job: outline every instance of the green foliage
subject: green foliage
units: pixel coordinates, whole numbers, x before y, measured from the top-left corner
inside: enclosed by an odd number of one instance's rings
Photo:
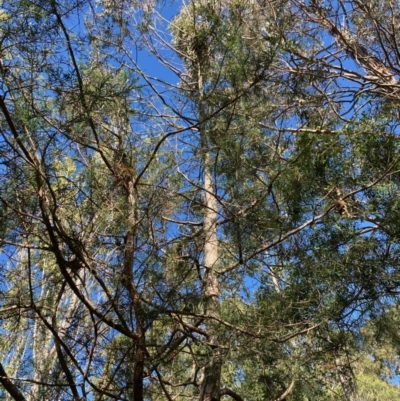
[[[162,2],[64,1],[33,2],[4,0],[0,10],[0,237],[2,254],[0,269],[0,365],[7,374],[0,377],[0,400],[183,400],[218,401],[222,399],[309,401],[398,400],[399,351],[400,177],[398,66],[398,4],[393,1],[354,2],[198,0],[174,4],[178,14],[165,21],[170,14]],[[161,63],[148,75],[144,58]]]

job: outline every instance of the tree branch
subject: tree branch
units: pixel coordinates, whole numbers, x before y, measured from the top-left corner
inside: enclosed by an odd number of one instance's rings
[[[244,401],[244,399],[232,390],[228,388],[222,388],[220,392],[221,397],[225,396],[226,395],[230,396],[230,397],[236,401]]]
[[[294,386],[295,382],[293,379],[289,386],[281,396],[274,400],[275,401],[284,401],[286,397],[290,394]]]
[[[1,363],[0,364],[0,382],[8,393],[10,394],[12,398],[16,401],[26,401],[25,397],[22,394],[19,390],[11,381],[8,377]]]

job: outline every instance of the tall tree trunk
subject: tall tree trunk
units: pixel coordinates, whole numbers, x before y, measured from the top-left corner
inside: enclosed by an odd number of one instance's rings
[[[217,227],[216,223],[217,217],[217,206],[214,191],[210,165],[210,155],[206,152],[204,171],[205,206],[204,229],[205,233],[204,256],[204,266],[205,270],[203,282],[203,295],[206,301],[206,305],[205,314],[211,318],[219,315],[219,297],[220,291],[216,268],[217,268],[218,258]],[[218,336],[213,327],[214,325],[210,318],[208,331],[210,332],[209,341],[211,348],[211,354],[207,363],[204,369],[204,375],[201,387],[200,401],[220,401],[221,373],[222,361],[218,344]]]
[[[143,385],[144,367],[146,351],[144,320],[144,316],[140,299],[137,289],[134,282],[133,270],[134,264],[135,241],[136,229],[136,197],[134,185],[133,169],[131,166],[121,165],[122,169],[125,169],[123,180],[125,188],[127,192],[127,198],[129,210],[127,218],[127,231],[125,249],[124,262],[123,283],[128,293],[131,304],[130,306],[133,310],[136,322],[136,332],[138,339],[134,340],[133,349],[131,360],[134,366],[132,383],[133,389],[133,401],[143,401],[144,397],[143,392]],[[131,389],[128,389],[128,393],[131,393]]]
[[[201,124],[200,131],[203,157],[204,179],[204,251],[204,261],[203,294],[205,302],[205,314],[211,318],[208,323],[209,341],[211,352],[203,373],[203,379],[201,386],[200,401],[220,401],[221,373],[222,362],[218,343],[218,336],[213,327],[212,317],[219,315],[219,299],[220,291],[217,273],[218,257],[217,222],[217,205],[214,184],[212,174],[212,162],[208,142],[208,135],[204,126],[206,124]],[[201,121],[205,121],[205,116],[202,99],[200,105],[200,115]],[[199,88],[202,88],[202,80],[200,75],[199,82]]]

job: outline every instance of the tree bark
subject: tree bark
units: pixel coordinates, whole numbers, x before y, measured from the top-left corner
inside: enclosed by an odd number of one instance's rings
[[[133,169],[130,169],[131,174],[123,176],[123,183],[127,193],[127,198],[129,209],[127,220],[127,230],[124,259],[123,284],[128,292],[131,304],[134,314],[136,322],[136,328],[137,340],[134,340],[132,360],[134,365],[133,374],[133,401],[143,401],[143,385],[144,367],[146,352],[146,345],[144,323],[144,316],[140,299],[137,289],[134,282],[133,270],[134,266],[135,239],[136,229],[136,197],[134,185]]]
[[[213,179],[212,174],[212,166],[208,143],[208,136],[203,126],[201,128],[201,137],[203,155],[204,181],[204,206],[205,210],[204,215],[204,261],[203,296],[206,304],[205,311],[205,315],[211,317],[219,315],[219,299],[220,291],[217,273],[218,253],[217,224],[217,205]],[[220,401],[221,374],[222,362],[220,352],[218,345],[218,336],[214,329],[210,320],[208,329],[209,335],[209,342],[211,346],[211,354],[207,363],[204,369],[204,376],[201,386],[200,401]],[[203,119],[205,114],[200,103],[200,118]]]

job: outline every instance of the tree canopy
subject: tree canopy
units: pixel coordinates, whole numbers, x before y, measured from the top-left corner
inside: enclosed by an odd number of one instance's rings
[[[98,401],[219,400],[250,401],[393,401],[399,399],[400,311],[400,2],[396,0],[189,0],[185,1],[37,0],[2,0],[0,11],[0,401]]]

